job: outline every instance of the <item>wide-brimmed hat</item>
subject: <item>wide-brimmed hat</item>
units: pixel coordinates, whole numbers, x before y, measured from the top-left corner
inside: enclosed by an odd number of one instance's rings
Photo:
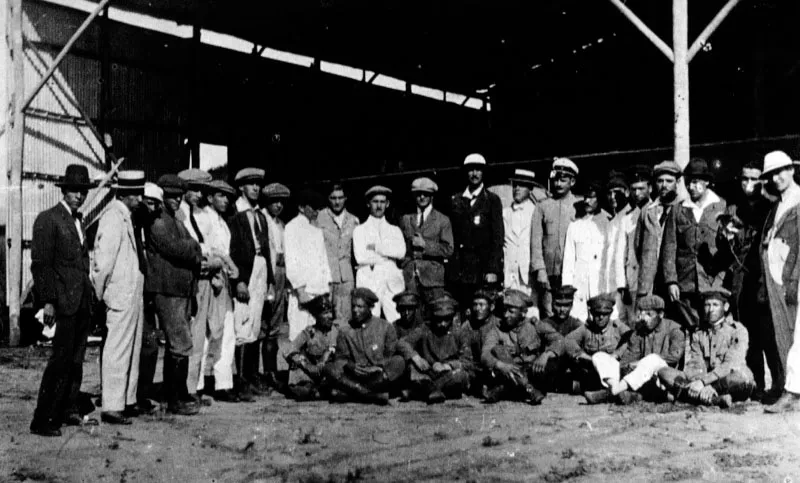
[[[701,158],[692,158],[683,173],[684,179],[703,179],[709,181],[713,181],[714,175],[707,161]]]
[[[77,164],[71,164],[66,167],[65,174],[60,181],[55,183],[57,187],[68,188],[89,189],[94,187],[95,185],[91,180],[89,176],[88,169],[86,166]]]
[[[790,167],[794,167],[797,163],[792,160],[784,151],[773,151],[764,156],[764,163],[761,178],[764,179],[768,179],[775,171]]]

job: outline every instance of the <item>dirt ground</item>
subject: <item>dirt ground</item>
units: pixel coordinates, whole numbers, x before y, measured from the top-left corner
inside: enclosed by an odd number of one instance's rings
[[[510,402],[489,406],[469,397],[432,408],[422,403],[394,403],[384,409],[353,404],[335,405],[324,402],[297,404],[277,394],[250,404],[215,403],[194,417],[175,417],[163,414],[139,418],[129,427],[100,426],[88,429],[65,428],[62,438],[43,438],[31,435],[28,428],[47,351],[40,348],[0,350],[0,482],[34,481],[67,482],[202,482],[453,481],[542,481],[546,482],[625,481],[800,481],[800,415],[774,416],[764,414],[760,403],[745,403],[726,411],[677,405],[586,406],[580,397],[551,394],[539,408]],[[97,348],[87,354],[83,391],[96,392],[98,384]]]

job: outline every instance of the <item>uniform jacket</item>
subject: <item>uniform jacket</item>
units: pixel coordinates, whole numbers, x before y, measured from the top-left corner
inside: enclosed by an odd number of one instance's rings
[[[462,338],[467,339],[470,349],[472,362],[476,365],[481,361],[483,344],[489,332],[495,328],[500,321],[495,315],[490,315],[479,328],[474,328],[470,320],[468,320],[462,323],[459,329]]]
[[[39,214],[34,221],[31,251],[31,271],[38,299],[42,304],[53,303],[57,315],[69,316],[76,313],[85,297],[91,297],[92,287],[89,278],[90,261],[86,244],[81,242],[72,214],[62,202]]]
[[[516,280],[523,285],[529,286],[530,261],[531,257],[531,226],[534,212],[537,208],[533,202],[529,200],[521,204],[514,204],[503,209],[504,235],[504,280],[508,287],[511,280]]]
[[[564,245],[563,258],[562,285],[573,285],[577,289],[571,315],[584,321],[587,317],[587,301],[592,297],[600,294],[609,292],[607,278],[609,272],[605,270],[606,264],[606,245],[609,222],[609,214],[602,210],[599,213],[579,219],[571,223],[568,229]]]
[[[418,213],[406,214],[400,219],[400,228],[406,243],[406,253],[401,265],[407,286],[416,278],[422,287],[441,287],[445,285],[445,261],[452,256],[454,249],[453,231],[449,218],[434,208],[423,221],[422,227],[417,226]],[[412,243],[415,233],[421,233],[425,243],[424,250],[415,249]]]
[[[291,351],[287,358],[295,354],[300,354],[306,357],[311,363],[316,364],[320,363],[325,353],[336,346],[339,331],[334,324],[328,332],[324,332],[313,326],[309,326],[303,329],[293,342]]]
[[[697,222],[690,206],[691,201],[686,200],[675,207],[668,216],[665,225],[662,246],[661,266],[666,286],[677,283],[682,293],[696,293],[722,286],[724,275],[714,263],[714,257],[717,253],[716,242],[718,226],[717,217],[726,211],[726,203],[710,190],[706,196],[712,197],[712,201],[704,208],[699,222]]]
[[[250,224],[246,211],[238,211],[228,219],[231,236],[230,256],[239,271],[237,279],[231,279],[231,283],[234,287],[239,282],[249,283],[252,272],[254,259],[257,254],[256,243],[254,237],[254,232]],[[267,261],[271,260],[270,246],[269,242],[268,225],[263,213],[258,209],[251,212],[259,218],[261,230],[258,242],[260,253]],[[271,263],[267,263],[268,273],[268,284],[274,284],[274,276]],[[237,201],[237,211],[239,202]]]
[[[630,366],[630,364],[638,361],[650,354],[658,354],[670,366],[675,368],[685,353],[685,339],[683,331],[678,323],[669,319],[663,318],[653,331],[647,332],[642,328],[638,328],[629,332],[625,339],[627,347],[620,361],[621,366]]]
[[[289,281],[295,289],[304,288],[309,294],[319,295],[328,293],[331,276],[324,241],[324,236],[321,229],[312,225],[304,215],[299,214],[287,224],[284,236],[285,244],[286,274]]]
[[[354,276],[352,255],[353,251],[352,239],[354,230],[359,223],[357,218],[345,210],[343,214],[343,220],[341,229],[335,221],[333,212],[328,207],[319,213],[316,224],[323,230],[326,249],[333,283],[354,282]]]
[[[582,199],[570,193],[560,199],[551,198],[544,200],[537,205],[532,222],[531,230],[531,271],[545,270],[549,277],[561,276],[566,239],[568,227],[576,218],[575,203]]]
[[[584,322],[572,316],[568,316],[567,320],[562,323],[557,322],[552,317],[543,320],[543,322],[550,325],[558,332],[565,337],[575,330],[579,328],[584,326]]]
[[[619,240],[624,246],[619,249],[623,254],[623,267],[626,287],[634,297],[638,292],[638,281],[640,268],[639,265],[640,261],[636,249],[636,233],[638,222],[641,216],[642,209],[636,206],[625,216],[622,225],[622,231],[624,235]]]
[[[431,365],[436,362],[449,364],[454,370],[471,368],[472,362],[468,338],[463,336],[459,331],[452,329],[443,335],[438,336],[431,331],[429,327],[425,325],[420,327],[398,342],[398,352],[408,361],[418,354]]]
[[[195,276],[199,271],[202,255],[199,243],[191,237],[184,225],[173,216],[162,210],[161,215],[150,224],[146,248],[148,263],[147,275],[145,279],[145,292],[178,297],[193,297],[196,289],[196,281]]]
[[[691,379],[697,379],[708,374],[713,374],[717,380],[729,375],[734,370],[753,379],[752,373],[747,366],[746,357],[749,340],[747,329],[740,323],[728,316],[720,323],[720,327],[716,330],[707,327],[696,331],[692,334],[690,346],[686,359],[684,373]],[[714,381],[709,379],[708,384]]]
[[[592,355],[598,352],[602,352],[620,357],[626,350],[626,335],[630,332],[630,328],[625,324],[616,320],[611,320],[604,329],[600,330],[588,324],[581,326],[566,336],[565,340],[566,350],[569,356],[573,358],[577,358],[583,354]]]
[[[499,361],[493,350],[502,347],[508,351],[516,364],[530,366],[539,355],[547,351],[551,351],[557,356],[561,356],[564,352],[564,338],[549,325],[537,320],[526,319],[516,327],[509,330],[504,330],[499,323],[488,332],[484,341],[482,352],[482,362],[488,368],[493,369]]]
[[[656,283],[662,280],[657,280],[657,272],[659,272],[659,265],[664,227],[660,220],[666,220],[673,207],[682,201],[678,197],[670,203],[666,204],[657,199],[643,208],[637,225],[634,245],[639,265],[638,284],[637,293],[643,295],[653,294]]]
[[[504,232],[502,216],[502,202],[498,196],[486,190],[484,185],[473,204],[459,192],[451,198],[451,211],[450,218],[453,228],[454,238],[456,246],[453,259],[448,271],[450,280],[457,283],[474,284],[482,282],[484,275],[488,273],[494,273],[500,278],[503,272],[503,254]]]
[[[340,327],[336,347],[336,362],[352,363],[362,367],[371,366],[385,367],[391,357],[396,354],[397,344],[397,336],[393,325],[382,319],[373,317],[359,327],[350,324]]]
[[[117,198],[109,203],[108,208],[99,220],[94,246],[94,254],[92,262],[90,276],[97,298],[105,302],[106,306],[115,310],[126,309],[135,303],[141,303],[142,292],[136,292],[135,287],[142,287],[138,283],[141,276],[134,229],[130,210]]]
[[[419,310],[417,310],[414,321],[411,325],[407,327],[403,325],[404,323],[401,318],[393,322],[399,340],[411,333],[419,327],[425,324],[424,320],[423,320]]]

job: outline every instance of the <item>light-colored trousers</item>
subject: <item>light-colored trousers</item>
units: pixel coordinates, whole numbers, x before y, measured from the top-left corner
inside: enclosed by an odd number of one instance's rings
[[[405,284],[402,273],[396,266],[388,265],[395,262],[387,262],[387,264],[381,265],[377,265],[373,268],[366,266],[358,268],[356,275],[356,287],[370,288],[378,298],[378,302],[372,307],[372,313],[374,317],[380,317],[382,309],[385,320],[393,323],[400,318],[399,313],[393,300],[394,296],[405,290]]]
[[[341,324],[345,324],[351,320],[351,293],[355,285],[353,281],[347,281],[349,282],[332,283],[332,296],[335,312],[337,322]]]
[[[664,360],[657,354],[650,354],[641,359],[637,364],[634,370],[623,378],[632,390],[638,390],[657,375],[658,371],[668,366]],[[603,352],[597,352],[592,357],[593,364],[604,386],[609,387],[607,380],[614,382],[620,381],[620,363],[612,356]]]
[[[206,375],[213,375],[215,380],[215,391],[229,390],[233,388],[233,375],[235,368],[234,353],[235,355],[236,339],[232,311],[228,311],[225,315],[222,336],[221,338],[206,338],[203,350],[203,355],[201,366],[201,374]],[[197,390],[201,392],[204,388],[204,378],[200,377]]]
[[[139,274],[134,291],[131,305],[121,310],[107,308],[106,315],[107,334],[103,348],[101,373],[102,391],[102,408],[104,412],[111,411],[123,411],[126,405],[136,404],[139,372],[139,363],[142,341],[144,316],[143,307],[143,275]]]
[[[198,387],[198,383],[202,378],[201,367],[204,356],[206,336],[208,327],[208,319],[214,315],[214,311],[212,306],[214,297],[210,280],[206,279],[198,280],[196,299],[198,306],[197,314],[191,321],[192,351],[189,357],[187,381],[187,386],[189,394],[194,394]]]
[[[795,394],[800,394],[800,325],[796,322],[795,324],[793,342],[787,356],[785,390]],[[798,319],[800,319],[800,311],[798,311]]]

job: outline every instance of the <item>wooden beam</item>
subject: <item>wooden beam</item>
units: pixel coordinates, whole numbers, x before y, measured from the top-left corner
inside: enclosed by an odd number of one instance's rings
[[[691,62],[694,57],[707,43],[710,37],[741,0],[729,0],[693,43],[689,49],[688,54],[688,62]]]
[[[629,8],[620,0],[610,0],[610,2],[620,10],[622,14],[626,16],[641,33],[645,35],[670,61],[674,62],[674,55],[672,49],[656,34]]]
[[[673,65],[674,81],[674,161],[683,169],[688,165],[690,156],[690,130],[689,107],[689,74],[688,51],[688,0],[673,0],[673,43],[674,61]]]
[[[200,168],[199,139],[199,125],[198,118],[200,110],[198,109],[199,97],[198,74],[200,53],[202,47],[201,42],[201,27],[196,21],[193,27],[192,47],[192,51],[189,69],[189,103],[188,110],[189,118],[188,122],[189,132],[188,140],[189,144],[189,157],[191,160],[191,167],[196,168]]]

